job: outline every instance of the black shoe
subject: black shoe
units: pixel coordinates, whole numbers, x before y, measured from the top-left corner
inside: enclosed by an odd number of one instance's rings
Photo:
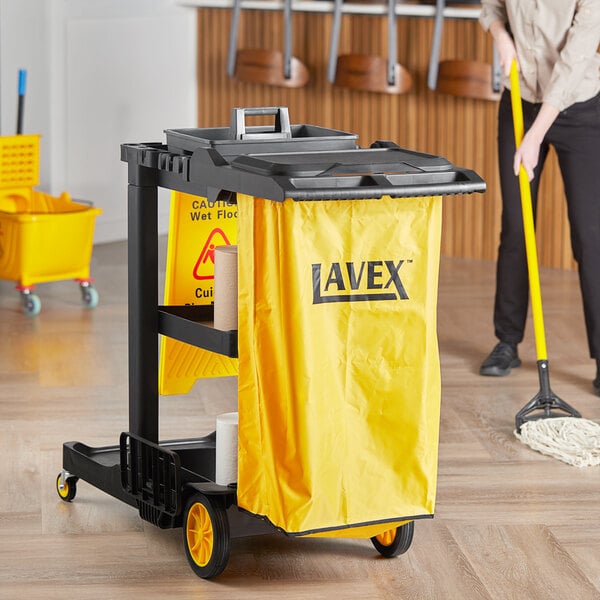
[[[489,376],[505,376],[509,374],[512,368],[520,367],[521,361],[518,356],[516,347],[504,342],[499,342],[494,348],[490,354],[481,365],[480,370],[480,375]]]
[[[598,373],[596,377],[593,381],[593,387],[596,394],[596,395],[600,396],[600,373]]]

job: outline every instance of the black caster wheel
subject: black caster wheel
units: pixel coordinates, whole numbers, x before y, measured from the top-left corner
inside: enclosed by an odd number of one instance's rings
[[[199,494],[194,494],[187,503],[184,515],[183,532],[183,539],[186,556],[191,567],[195,574],[202,578],[207,579],[215,577],[225,569],[229,558],[230,548],[229,522],[225,510],[209,497]]]
[[[74,476],[68,476],[65,481],[62,481],[62,473],[59,473],[57,477],[56,484],[57,493],[62,500],[66,502],[71,502],[75,498],[77,489],[76,485],[78,478]]]
[[[414,530],[414,521],[409,521],[403,525],[384,532],[376,536],[371,538],[371,542],[380,554],[386,557],[394,557],[404,553],[408,550],[412,542]]]

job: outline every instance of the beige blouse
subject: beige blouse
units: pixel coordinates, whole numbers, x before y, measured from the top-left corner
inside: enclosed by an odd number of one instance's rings
[[[600,55],[598,51],[600,43],[600,0],[482,0],[480,23],[486,32],[494,21],[500,20],[508,24],[514,39],[521,72],[521,95],[527,101],[536,103],[545,102],[562,111],[572,104],[590,99],[600,92]],[[503,85],[510,87],[507,78]]]

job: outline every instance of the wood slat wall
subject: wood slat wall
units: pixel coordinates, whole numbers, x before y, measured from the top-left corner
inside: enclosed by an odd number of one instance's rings
[[[332,18],[330,14],[294,13],[293,31],[294,35],[293,54],[309,67],[311,79],[306,87],[293,89],[238,82],[226,75],[227,50],[231,10],[200,8],[198,12],[198,117],[200,127],[228,125],[231,107],[250,106],[288,106],[292,123],[309,123],[358,133],[360,146],[365,147],[377,139],[391,140],[406,148],[444,156],[456,165],[473,169],[487,181],[488,190],[484,195],[454,196],[445,198],[442,255],[495,260],[499,238],[501,205],[496,163],[496,102],[439,94],[428,89],[426,82],[433,23],[431,18],[398,18],[398,61],[411,72],[414,80],[412,91],[402,95],[381,94],[337,88],[329,84],[326,76]],[[538,215],[538,244],[540,265],[571,269],[573,265],[562,181],[555,156],[551,151],[540,188],[540,209]],[[361,53],[387,56],[387,21],[382,17],[347,15],[342,20],[339,50],[340,54]],[[491,40],[474,21],[446,20],[441,55],[441,59],[467,59],[491,61],[492,49]],[[254,48],[283,49],[283,20],[281,12],[246,10],[241,13],[238,48]]]

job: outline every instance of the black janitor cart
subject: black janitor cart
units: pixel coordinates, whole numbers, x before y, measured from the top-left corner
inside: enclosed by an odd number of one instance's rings
[[[120,157],[128,164],[129,372],[129,428],[114,446],[93,448],[77,440],[63,444],[63,466],[56,483],[60,499],[72,501],[80,478],[137,509],[141,518],[163,528],[183,527],[185,553],[194,572],[205,579],[218,575],[227,565],[231,538],[277,531],[292,535],[370,538],[381,555],[396,556],[411,546],[414,519],[434,516],[440,393],[439,361],[435,321],[442,195],[483,192],[486,184],[475,172],[456,167],[443,158],[405,150],[390,142],[376,142],[366,149],[357,145],[357,135],[310,125],[290,125],[287,108],[233,109],[229,128],[166,130],[166,143],[123,144]],[[212,306],[158,306],[158,187],[238,204],[239,330],[221,332],[212,326]],[[159,441],[158,335],[167,336],[216,353],[239,358],[239,468],[237,481],[225,486],[215,483],[216,436]],[[272,116],[273,124],[247,126],[248,116]],[[422,228],[423,235],[411,236],[414,228]]]

